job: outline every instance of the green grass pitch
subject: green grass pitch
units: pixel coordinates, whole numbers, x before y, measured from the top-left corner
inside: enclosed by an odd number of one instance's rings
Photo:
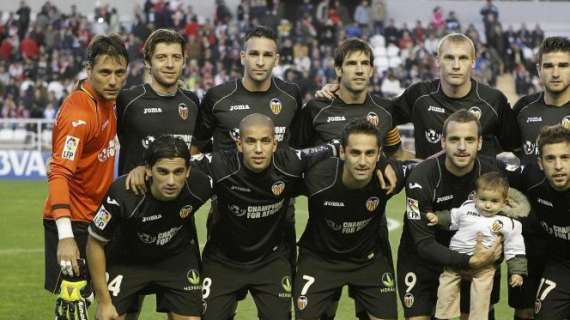
[[[1,180],[0,185],[0,200],[1,205],[0,222],[0,270],[1,274],[0,287],[0,320],[33,319],[53,319],[54,297],[43,289],[44,260],[43,247],[43,232],[41,216],[41,212],[47,193],[47,182]],[[389,217],[399,224],[391,233],[391,241],[395,258],[397,246],[401,233],[401,224],[404,205],[404,196],[400,194],[389,202],[387,211]],[[503,276],[501,301],[496,307],[496,319],[512,319],[512,310],[507,306],[506,291],[506,283]],[[241,320],[257,319],[256,310],[251,298],[239,304],[236,319]],[[352,300],[346,297],[346,289],[337,313],[338,320],[354,319],[354,310]],[[297,232],[299,236],[303,230],[307,219],[306,198],[300,198],[297,202]],[[140,319],[165,319],[165,316],[154,312],[154,298],[146,298]],[[197,224],[200,240],[205,241],[205,220],[208,206],[204,206],[197,215]],[[91,319],[93,319],[94,308],[90,308]],[[403,311],[400,305],[399,312]]]

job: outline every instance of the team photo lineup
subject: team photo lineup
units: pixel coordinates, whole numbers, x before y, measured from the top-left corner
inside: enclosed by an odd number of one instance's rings
[[[563,36],[544,36],[535,38],[536,90],[526,90],[512,106],[497,84],[499,71],[490,68],[486,78],[476,73],[481,50],[491,51],[492,31],[486,30],[487,46],[449,21],[420,59],[428,63],[400,90],[391,91],[384,86],[398,73],[389,67],[381,95],[375,80],[378,64],[376,34],[390,41],[390,23],[363,20],[363,10],[372,5],[365,0],[355,6],[353,29],[348,26],[322,54],[330,54],[330,74],[316,85],[297,80],[294,72],[283,72],[280,65],[292,47],[281,40],[282,26],[255,19],[242,31],[234,59],[241,67],[199,89],[191,91],[185,79],[192,48],[197,40],[187,29],[159,24],[148,30],[139,46],[142,62],[134,61],[127,34],[110,28],[92,36],[82,50],[82,76],[56,107],[47,172],[47,197],[43,209],[45,268],[44,289],[52,293],[56,319],[144,319],[143,305],[154,303],[153,310],[172,320],[192,319],[223,320],[239,318],[238,305],[251,295],[258,319],[413,319],[507,319],[497,315],[495,305],[506,304],[512,311],[508,319],[570,320],[570,38]],[[404,202],[397,218],[402,225],[398,243],[391,242],[386,208],[389,200]],[[486,29],[492,29],[498,15],[491,0],[481,10]],[[222,25],[233,18],[222,1],[216,1],[216,20]],[[338,314],[341,297],[354,305],[354,315]],[[296,218],[303,209],[309,212],[305,229],[295,228]],[[205,225],[199,225],[194,215],[202,206],[209,208]],[[401,129],[413,127],[413,147],[405,145]],[[311,1],[330,4],[342,21],[340,1]],[[501,66],[519,73],[518,58]],[[206,239],[199,239],[197,227],[207,229]],[[133,68],[140,68],[141,76],[131,82]],[[299,206],[300,196],[306,198],[306,209]],[[501,297],[501,286],[506,286],[508,294]],[[435,77],[416,76],[431,71]],[[26,39],[27,33],[10,36]],[[321,37],[309,31],[307,37]]]

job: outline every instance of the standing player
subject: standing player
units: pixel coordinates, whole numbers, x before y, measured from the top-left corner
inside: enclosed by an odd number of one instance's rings
[[[570,130],[561,125],[551,127],[545,127],[541,132],[538,139],[538,163],[530,163],[513,171],[506,171],[509,176],[509,182],[524,193],[528,198],[535,216],[542,229],[547,235],[546,253],[544,269],[535,298],[534,319],[546,320],[565,319],[570,318],[570,280],[568,276],[570,272],[570,219],[567,213],[570,211],[570,203],[568,199],[570,195]]]
[[[111,185],[106,198],[90,226],[87,254],[94,288],[98,302],[97,320],[123,319],[131,305],[138,302],[140,292],[157,294],[157,311],[170,313],[168,319],[181,320],[200,319],[202,312],[200,269],[200,260],[198,244],[195,240],[195,226],[192,217],[200,207],[212,194],[211,182],[206,175],[197,170],[189,170],[190,153],[186,143],[181,139],[170,136],[162,136],[148,146],[144,157],[149,179],[147,194],[137,195],[126,189],[125,176],[121,177]]]
[[[256,113],[264,114],[274,122],[277,141],[284,145],[287,145],[289,134],[289,128],[297,112],[301,109],[302,99],[299,88],[294,84],[288,83],[272,76],[272,71],[279,61],[279,57],[276,34],[266,27],[258,26],[245,36],[243,48],[240,54],[242,64],[244,68],[243,77],[209,89],[206,94],[200,107],[201,116],[195,135],[198,140],[203,141],[213,138],[213,151],[233,149],[239,136],[239,123],[245,116]]]
[[[427,159],[416,166],[408,178],[406,188],[406,211],[403,230],[398,253],[398,290],[403,306],[406,319],[421,320],[428,320],[432,317],[437,298],[438,278],[443,266],[459,269],[477,269],[493,263],[500,256],[501,248],[499,238],[490,249],[476,248],[472,256],[453,251],[448,248],[451,235],[449,231],[429,227],[426,218],[426,213],[459,207],[474,192],[476,179],[482,174],[498,170],[495,161],[477,156],[482,146],[481,128],[477,118],[474,114],[465,110],[461,110],[452,114],[444,123],[441,144],[444,153]],[[468,314],[469,304],[462,303],[462,311]],[[461,296],[468,296],[467,292]]]
[[[540,46],[538,54],[538,72],[544,86],[544,91],[521,98],[514,107],[517,122],[521,137],[521,149],[520,156],[523,163],[535,163],[538,152],[536,144],[540,130],[545,126],[561,123],[570,129],[570,39],[562,37],[551,37],[545,39]],[[538,286],[543,272],[547,242],[543,231],[536,221],[535,216],[531,213],[529,219],[523,220],[523,234],[527,250],[529,275],[521,288],[509,288],[509,305],[517,309],[515,313],[515,319],[533,319],[533,307]]]
[[[321,319],[334,301],[336,293],[345,285],[349,286],[355,299],[371,319],[397,319],[397,306],[394,273],[389,244],[378,231],[381,227],[387,230],[384,220],[386,202],[390,197],[373,176],[381,150],[380,133],[376,126],[364,118],[349,122],[343,131],[340,158],[329,158],[314,165],[304,174],[304,181],[309,199],[309,221],[299,243],[300,252],[295,283],[295,310],[297,319]],[[400,167],[396,193],[402,188],[405,178]]]
[[[477,116],[481,124],[483,141],[482,153],[495,155],[503,150],[511,150],[517,147],[519,137],[517,131],[512,129],[516,124],[514,116],[506,97],[499,91],[471,79],[471,71],[475,62],[476,54],[473,42],[466,35],[459,33],[451,33],[442,38],[438,45],[437,56],[440,78],[432,81],[419,82],[406,89],[404,93],[394,100],[393,115],[396,124],[412,122],[414,126],[416,157],[424,159],[442,150],[440,145],[443,124],[447,117],[458,110],[468,110]],[[337,89],[337,85],[330,85],[318,92],[317,96],[333,97],[332,91]]]
[[[115,100],[126,79],[127,73],[128,55],[119,35],[112,34],[96,36],[87,49],[87,79],[80,81],[76,89],[66,98],[59,111],[53,131],[52,159],[48,176],[48,198],[44,207],[45,257],[45,289],[57,293],[62,274],[70,276],[79,274],[78,258],[85,257],[85,247],[87,239],[87,228],[113,179],[113,174],[116,140],[116,122],[114,110]]]
[[[149,71],[150,79],[149,83],[142,84],[121,92],[117,99],[117,128],[121,149],[119,157],[119,175],[126,174],[134,170],[127,181],[134,180],[133,184],[144,186],[144,177],[145,167],[142,160],[142,153],[155,138],[164,134],[170,134],[182,138],[190,148],[198,114],[198,97],[191,92],[181,89],[178,84],[184,66],[186,41],[180,34],[173,30],[167,29],[159,29],[150,34],[144,45],[144,52],[145,66]]]
[[[299,148],[319,145],[340,137],[345,125],[352,120],[359,118],[366,119],[378,127],[383,146],[383,151],[389,155],[395,153],[401,145],[398,129],[394,125],[390,102],[369,93],[369,81],[374,72],[374,58],[371,47],[362,40],[353,38],[344,41],[337,49],[335,55],[335,65],[339,86],[332,101],[324,99],[314,99],[308,102],[292,125],[292,146]]]
[[[291,307],[292,271],[288,257],[291,243],[282,227],[290,222],[285,219],[290,198],[297,194],[302,172],[308,164],[308,159],[303,152],[286,149],[277,150],[277,140],[275,136],[273,123],[269,117],[259,114],[253,114],[244,118],[240,123],[240,137],[237,143],[238,152],[234,151],[218,152],[206,156],[198,162],[199,167],[214,179],[214,191],[218,202],[215,208],[219,221],[213,225],[203,253],[203,298],[205,302],[204,319],[227,319],[233,316],[240,294],[245,290],[251,292],[258,308],[258,314],[261,319],[289,319]]]

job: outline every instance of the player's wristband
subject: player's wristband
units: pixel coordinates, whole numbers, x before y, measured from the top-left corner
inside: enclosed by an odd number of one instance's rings
[[[72,226],[70,218],[66,217],[62,217],[55,220],[58,232],[58,238],[59,240],[67,238],[73,238],[74,236],[72,229]]]

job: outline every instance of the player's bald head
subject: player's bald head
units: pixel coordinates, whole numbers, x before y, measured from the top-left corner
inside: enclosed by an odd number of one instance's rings
[[[472,40],[463,33],[450,33],[442,38],[439,42],[437,48],[437,55],[440,56],[442,55],[442,51],[444,47],[447,43],[460,44],[464,44],[469,47],[471,54],[472,59],[475,59],[476,55],[476,51],[475,46]]]
[[[247,116],[242,119],[239,126],[240,132],[242,132],[252,127],[270,128],[273,133],[274,128],[274,124],[272,120],[267,116],[259,113],[255,113]]]

